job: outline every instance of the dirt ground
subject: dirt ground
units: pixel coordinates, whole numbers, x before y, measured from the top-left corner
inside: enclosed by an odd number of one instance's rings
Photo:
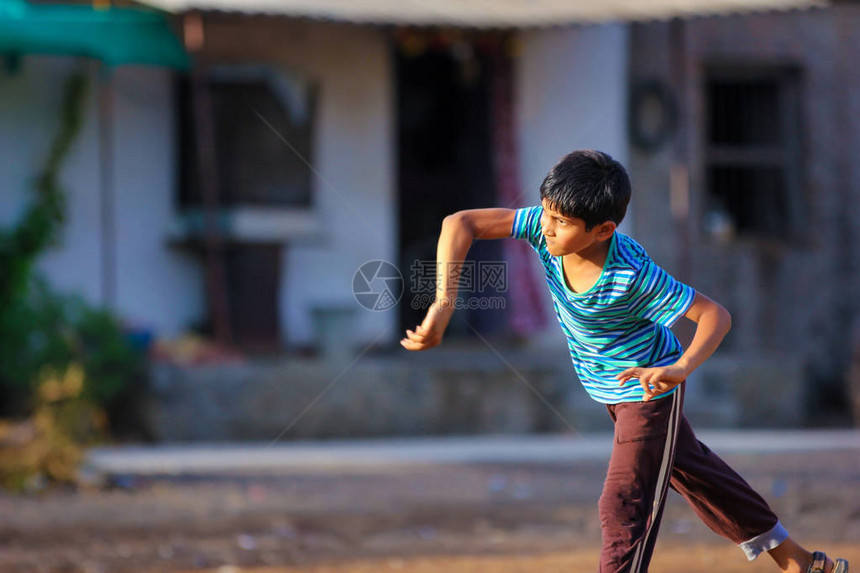
[[[346,473],[308,472],[248,475],[136,477],[115,475],[110,488],[82,491],[57,491],[31,496],[0,495],[0,572],[164,573],[202,571],[217,573],[356,573],[390,571],[465,573],[564,572],[595,571],[600,531],[595,509],[606,463],[598,459],[574,464],[499,465],[482,464],[381,467]],[[860,459],[856,451],[804,454],[731,455],[725,457],[773,506],[794,536],[805,545],[860,562]],[[671,494],[651,571],[655,573],[756,572],[775,571],[766,557],[749,565],[739,550],[704,528],[678,495]]]

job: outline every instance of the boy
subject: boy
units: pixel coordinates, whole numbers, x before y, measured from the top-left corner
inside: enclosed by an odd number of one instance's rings
[[[528,240],[542,261],[558,319],[566,338],[577,375],[592,399],[605,404],[615,427],[614,445],[599,505],[603,542],[599,569],[601,573],[640,573],[648,570],[668,486],[680,492],[709,528],[738,544],[750,560],[767,551],[781,571],[791,573],[848,573],[848,562],[805,550],[791,538],[763,499],[736,473],[697,439],[682,412],[684,380],[715,351],[732,324],[730,315],[721,305],[674,279],[650,260],[642,246],[615,230],[624,218],[631,193],[629,178],[622,165],[603,152],[583,150],[570,153],[551,169],[540,187],[541,206],[519,209],[481,209],[456,212],[444,219],[438,244],[437,265],[450,271],[438,275],[436,299],[415,331],[407,330],[400,344],[409,350],[424,350],[439,344],[453,311],[456,292],[454,277],[473,240],[511,237]],[[690,347],[684,350],[669,328],[683,315],[698,324]]]

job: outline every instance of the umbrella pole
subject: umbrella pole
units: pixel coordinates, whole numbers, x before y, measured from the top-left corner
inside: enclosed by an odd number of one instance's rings
[[[99,164],[100,196],[101,264],[101,297],[102,305],[115,310],[116,302],[116,217],[114,181],[113,124],[114,90],[110,69],[101,63],[97,92]]]
[[[219,227],[218,216],[221,208],[220,201],[213,108],[206,72],[205,58],[201,58],[190,70],[190,77],[195,146],[198,160],[197,171],[202,195],[204,227],[203,240],[206,269],[206,283],[213,334],[216,341],[225,345],[231,344],[233,340],[228,287],[228,280],[225,257],[226,244]],[[185,44],[189,52],[200,53],[203,47],[204,35],[203,19],[201,13],[193,12],[184,17]]]

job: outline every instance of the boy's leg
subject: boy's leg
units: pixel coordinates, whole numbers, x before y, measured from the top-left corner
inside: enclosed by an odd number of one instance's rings
[[[771,550],[787,539],[788,534],[764,499],[748,485],[746,481],[705,445],[698,440],[686,418],[682,417],[679,430],[671,487],[683,495],[702,521],[715,532],[729,539],[741,547],[750,561],[765,551]]]
[[[615,425],[615,435],[612,455],[599,504],[603,542],[600,561],[600,573],[642,573],[648,570],[671,474],[677,430],[681,419],[682,387],[674,395],[644,403],[625,403],[607,406]]]

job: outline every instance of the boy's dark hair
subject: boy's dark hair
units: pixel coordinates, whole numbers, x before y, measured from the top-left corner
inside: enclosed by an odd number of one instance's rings
[[[574,151],[565,156],[550,170],[540,187],[540,198],[548,202],[551,208],[566,216],[583,219],[587,230],[591,230],[594,226],[607,221],[612,221],[619,225],[624,218],[631,195],[631,187],[628,175],[623,166],[606,153],[594,150],[587,149]]]

